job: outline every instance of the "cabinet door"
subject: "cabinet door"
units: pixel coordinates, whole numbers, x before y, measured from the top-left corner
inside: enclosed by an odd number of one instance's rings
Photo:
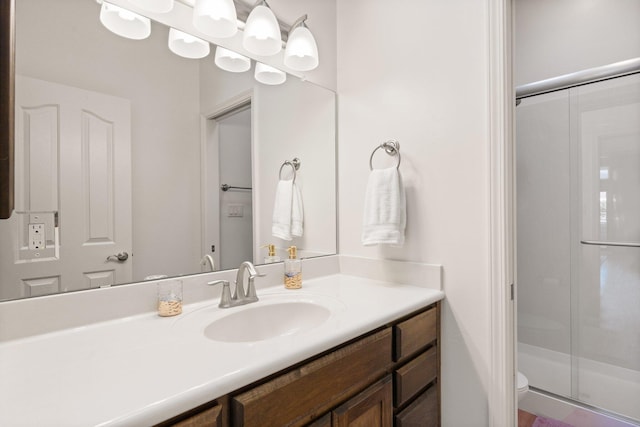
[[[389,375],[363,391],[333,411],[333,427],[391,427],[393,424],[392,385],[391,376]]]

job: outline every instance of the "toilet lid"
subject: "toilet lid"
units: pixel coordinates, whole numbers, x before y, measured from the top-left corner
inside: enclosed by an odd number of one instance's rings
[[[518,390],[522,390],[527,388],[528,386],[528,379],[522,373],[518,372],[517,377],[517,386]]]

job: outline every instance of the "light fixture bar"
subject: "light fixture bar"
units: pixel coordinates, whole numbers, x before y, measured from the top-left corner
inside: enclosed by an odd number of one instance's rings
[[[304,15],[297,19],[290,27],[288,33],[289,33],[299,25],[308,19],[308,15],[306,14],[304,14]]]
[[[239,23],[238,29],[243,29],[247,19],[253,7],[254,6],[250,6],[243,2],[238,0],[233,0],[236,7],[237,16]],[[287,41],[289,33],[294,26],[293,25],[289,25],[283,21],[276,15],[277,20],[280,28],[281,36],[283,43]],[[194,0],[175,0],[175,2],[179,2],[192,8],[194,7]]]
[[[174,0],[128,0],[135,6],[153,13],[165,13],[170,12],[173,8]]]

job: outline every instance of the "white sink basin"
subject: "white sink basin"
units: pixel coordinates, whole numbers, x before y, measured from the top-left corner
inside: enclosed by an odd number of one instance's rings
[[[249,305],[244,307],[239,311],[232,312],[210,323],[204,330],[204,335],[211,340],[226,342],[255,342],[293,334],[309,330],[322,324],[330,317],[331,312],[328,308],[312,302],[302,301],[285,301],[266,305]]]

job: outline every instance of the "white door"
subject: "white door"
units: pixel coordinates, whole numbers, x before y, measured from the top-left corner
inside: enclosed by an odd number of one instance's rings
[[[9,299],[104,286],[131,281],[132,273],[131,249],[132,245],[131,195],[130,104],[128,100],[16,75],[16,210],[11,219],[0,223],[0,299]],[[126,252],[130,258],[122,260],[109,256]]]

